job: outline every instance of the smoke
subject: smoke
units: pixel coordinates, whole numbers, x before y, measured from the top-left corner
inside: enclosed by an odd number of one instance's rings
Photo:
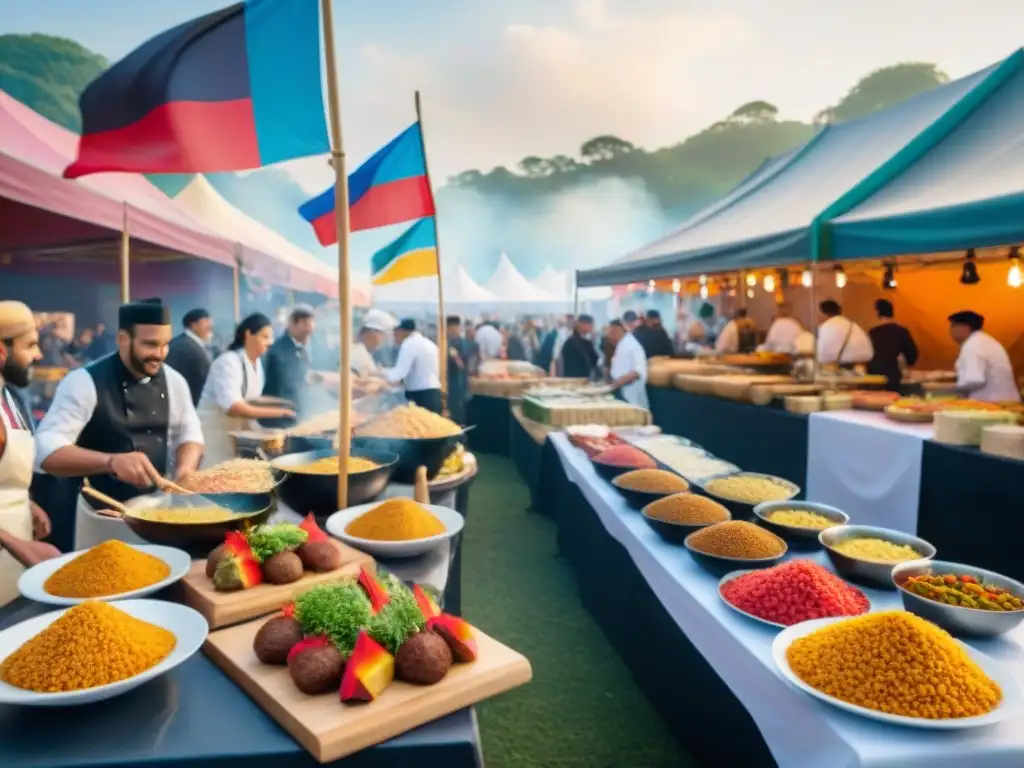
[[[526,277],[533,278],[548,264],[559,270],[578,270],[603,265],[666,233],[678,222],[670,221],[642,182],[617,178],[606,178],[579,183],[558,192],[525,199],[508,194],[485,194],[476,190],[456,187],[442,190],[438,197],[440,235],[444,259],[448,268],[458,260],[477,281],[482,282],[491,276],[503,250]]]

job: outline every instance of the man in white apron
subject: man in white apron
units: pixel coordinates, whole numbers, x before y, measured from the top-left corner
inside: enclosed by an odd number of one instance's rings
[[[24,567],[60,554],[52,545],[34,539],[49,535],[49,519],[44,511],[32,504],[29,498],[29,488],[33,477],[34,443],[28,420],[8,389],[5,374],[9,374],[13,383],[21,383],[32,363],[39,359],[38,337],[33,316],[28,307],[20,302],[0,301],[0,606],[18,597],[17,581]]]
[[[94,488],[122,503],[149,492],[174,468],[175,478],[194,473],[203,454],[203,435],[185,377],[164,364],[172,331],[167,310],[157,300],[123,305],[119,311],[118,351],[68,374],[58,386],[52,405],[36,431],[37,470],[61,477],[87,477]],[[94,505],[80,496],[76,518],[75,549],[90,547],[109,538],[134,543],[140,541],[122,521],[98,516]]]

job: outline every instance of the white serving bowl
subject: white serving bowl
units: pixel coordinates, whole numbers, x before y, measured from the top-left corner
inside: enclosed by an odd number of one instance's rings
[[[421,555],[434,550],[461,532],[465,520],[460,513],[450,508],[428,504],[420,505],[429,511],[445,525],[446,529],[443,533],[425,538],[406,541],[384,541],[364,539],[346,534],[345,529],[352,521],[385,502],[379,501],[346,508],[331,515],[326,522],[326,528],[328,532],[346,544],[369,554],[385,558],[406,558]]]

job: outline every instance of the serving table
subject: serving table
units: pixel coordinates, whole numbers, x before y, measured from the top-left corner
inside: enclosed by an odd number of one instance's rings
[[[559,546],[577,576],[582,602],[614,645],[653,704],[701,765],[800,768],[907,768],[918,765],[933,768],[1009,768],[1024,765],[1024,729],[1011,719],[995,726],[967,731],[939,732],[889,726],[840,711],[791,687],[777,672],[771,657],[771,643],[778,630],[753,622],[728,608],[717,594],[717,579],[700,569],[684,549],[663,542],[607,482],[598,477],[583,452],[574,448],[564,434],[553,434],[547,440],[557,459],[557,480],[547,494],[556,499]],[[1018,683],[1024,685],[1024,625],[1004,638],[971,643],[1010,667]],[[897,594],[865,589],[875,609],[899,608]],[[825,563],[819,552],[811,557]]]
[[[502,456],[509,456],[510,424],[511,406],[516,398],[501,396],[478,394],[472,393],[466,405],[466,418],[467,426],[475,426],[468,434],[468,447],[475,452],[496,454]]]

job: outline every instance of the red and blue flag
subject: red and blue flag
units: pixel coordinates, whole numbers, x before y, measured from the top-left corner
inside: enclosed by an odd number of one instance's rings
[[[435,215],[435,206],[427,172],[424,147],[420,123],[416,122],[379,150],[348,177],[349,195],[350,231],[367,230]],[[335,190],[333,186],[320,195],[302,205],[299,210],[300,215],[312,225],[320,243],[325,246],[336,243]]]
[[[77,160],[63,172],[67,179],[107,171],[150,173],[200,173],[249,169],[329,151],[321,83],[319,0],[248,0],[184,23],[149,40],[103,73],[85,89],[80,99],[83,127]]]

